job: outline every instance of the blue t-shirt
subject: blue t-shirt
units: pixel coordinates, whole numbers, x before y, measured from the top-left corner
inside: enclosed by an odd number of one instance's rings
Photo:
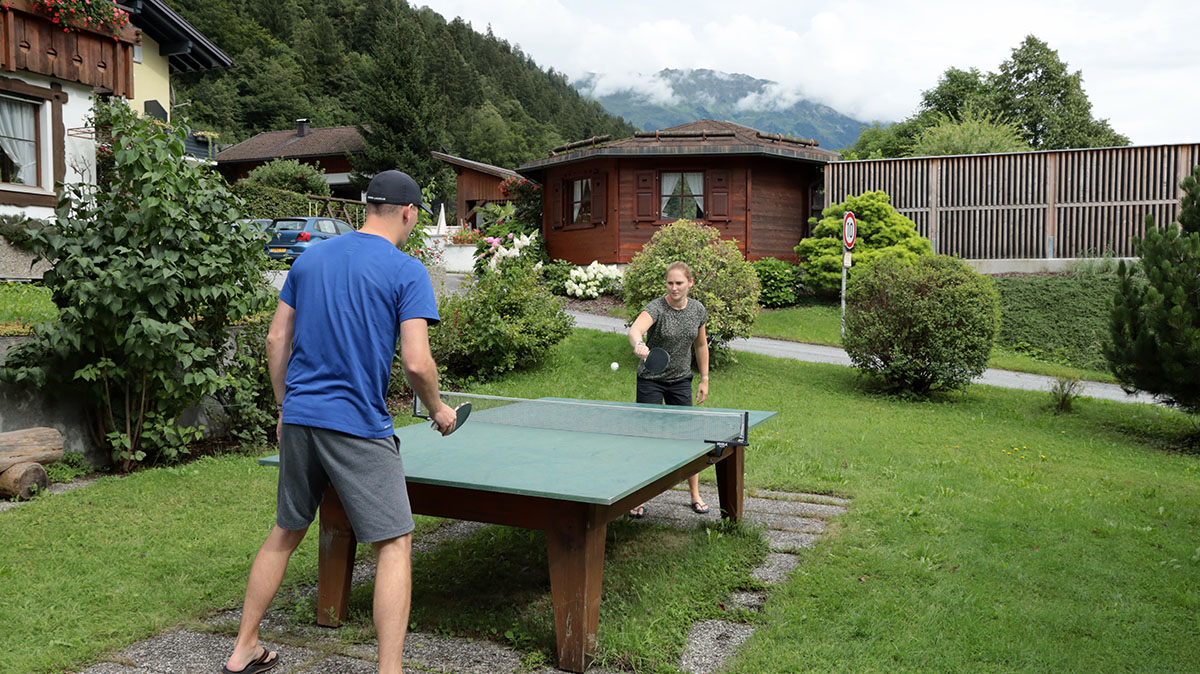
[[[431,281],[423,265],[380,236],[353,231],[310,247],[292,266],[279,297],[296,311],[292,350],[288,364],[283,412],[283,422],[325,428],[365,438],[387,438],[393,434],[393,421],[386,408],[385,399],[402,321],[423,317],[432,325],[439,320]]]

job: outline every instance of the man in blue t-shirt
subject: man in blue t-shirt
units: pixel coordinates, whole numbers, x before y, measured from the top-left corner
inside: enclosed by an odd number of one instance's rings
[[[222,671],[231,674],[265,672],[279,663],[279,655],[258,645],[259,624],[282,580],[290,556],[302,540],[330,483],[336,489],[359,542],[373,543],[377,557],[374,610],[381,673],[400,672],[411,592],[411,533],[414,527],[399,450],[385,398],[398,341],[406,377],[444,436],[455,429],[455,412],[440,399],[436,365],[431,355],[427,327],[439,320],[430,278],[423,265],[397,248],[410,234],[418,219],[418,208],[429,211],[414,180],[403,172],[392,170],[377,174],[367,189],[367,215],[362,229],[314,245],[295,261],[283,287],[267,340],[268,363],[277,401],[282,404],[278,427],[280,458],[276,524],[255,558],[249,577],[238,639]]]

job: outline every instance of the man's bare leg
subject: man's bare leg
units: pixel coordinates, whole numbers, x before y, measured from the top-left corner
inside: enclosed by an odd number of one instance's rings
[[[228,670],[236,672],[245,668],[248,663],[259,655],[259,625],[280,586],[290,557],[305,536],[307,529],[292,531],[275,526],[255,557],[249,576],[238,636],[232,653],[226,664]]]
[[[374,594],[374,619],[378,640],[379,674],[399,674],[402,670],[403,646],[409,618],[411,598],[411,555],[412,537],[410,533],[399,537],[374,543],[377,560]]]

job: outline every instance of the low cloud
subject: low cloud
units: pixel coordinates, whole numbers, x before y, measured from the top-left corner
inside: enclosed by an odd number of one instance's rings
[[[598,98],[624,92],[628,92],[648,102],[661,105],[678,103],[670,82],[656,75],[647,75],[640,73],[603,73],[605,74],[590,74],[590,82],[580,91],[591,98]]]

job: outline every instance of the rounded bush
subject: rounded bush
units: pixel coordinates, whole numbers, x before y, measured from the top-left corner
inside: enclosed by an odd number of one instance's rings
[[[976,273],[958,258],[941,255],[927,255],[910,264],[896,258],[884,257],[865,267],[848,283],[844,347],[855,367],[879,380],[886,390],[923,395],[937,389],[962,389],[985,370],[1000,318],[999,295],[992,280]]]
[[[277,159],[249,171],[246,181],[296,193],[324,196],[331,196],[331,190],[325,179],[325,171],[307,164],[303,164],[296,160]]]
[[[800,268],[796,265],[776,258],[766,257],[751,263],[759,280],[761,288],[759,302],[763,307],[774,308],[791,306],[799,301],[800,283]]]
[[[745,261],[734,242],[722,239],[717,229],[681,219],[660,229],[634,258],[625,272],[624,287],[626,305],[636,312],[652,300],[665,294],[665,273],[671,262],[678,260],[687,263],[692,270],[695,284],[690,294],[704,305],[708,313],[707,332],[710,344],[719,347],[735,338],[748,337],[757,314],[760,290],[758,278],[751,264]]]
[[[547,357],[552,347],[570,334],[574,320],[565,312],[563,300],[555,297],[540,283],[536,269],[526,266],[510,266],[500,272],[486,271],[481,275],[468,280],[463,293],[444,296],[439,303],[440,322],[429,330],[433,356],[447,379],[445,387],[460,386],[495,377],[517,368],[533,366]]]

